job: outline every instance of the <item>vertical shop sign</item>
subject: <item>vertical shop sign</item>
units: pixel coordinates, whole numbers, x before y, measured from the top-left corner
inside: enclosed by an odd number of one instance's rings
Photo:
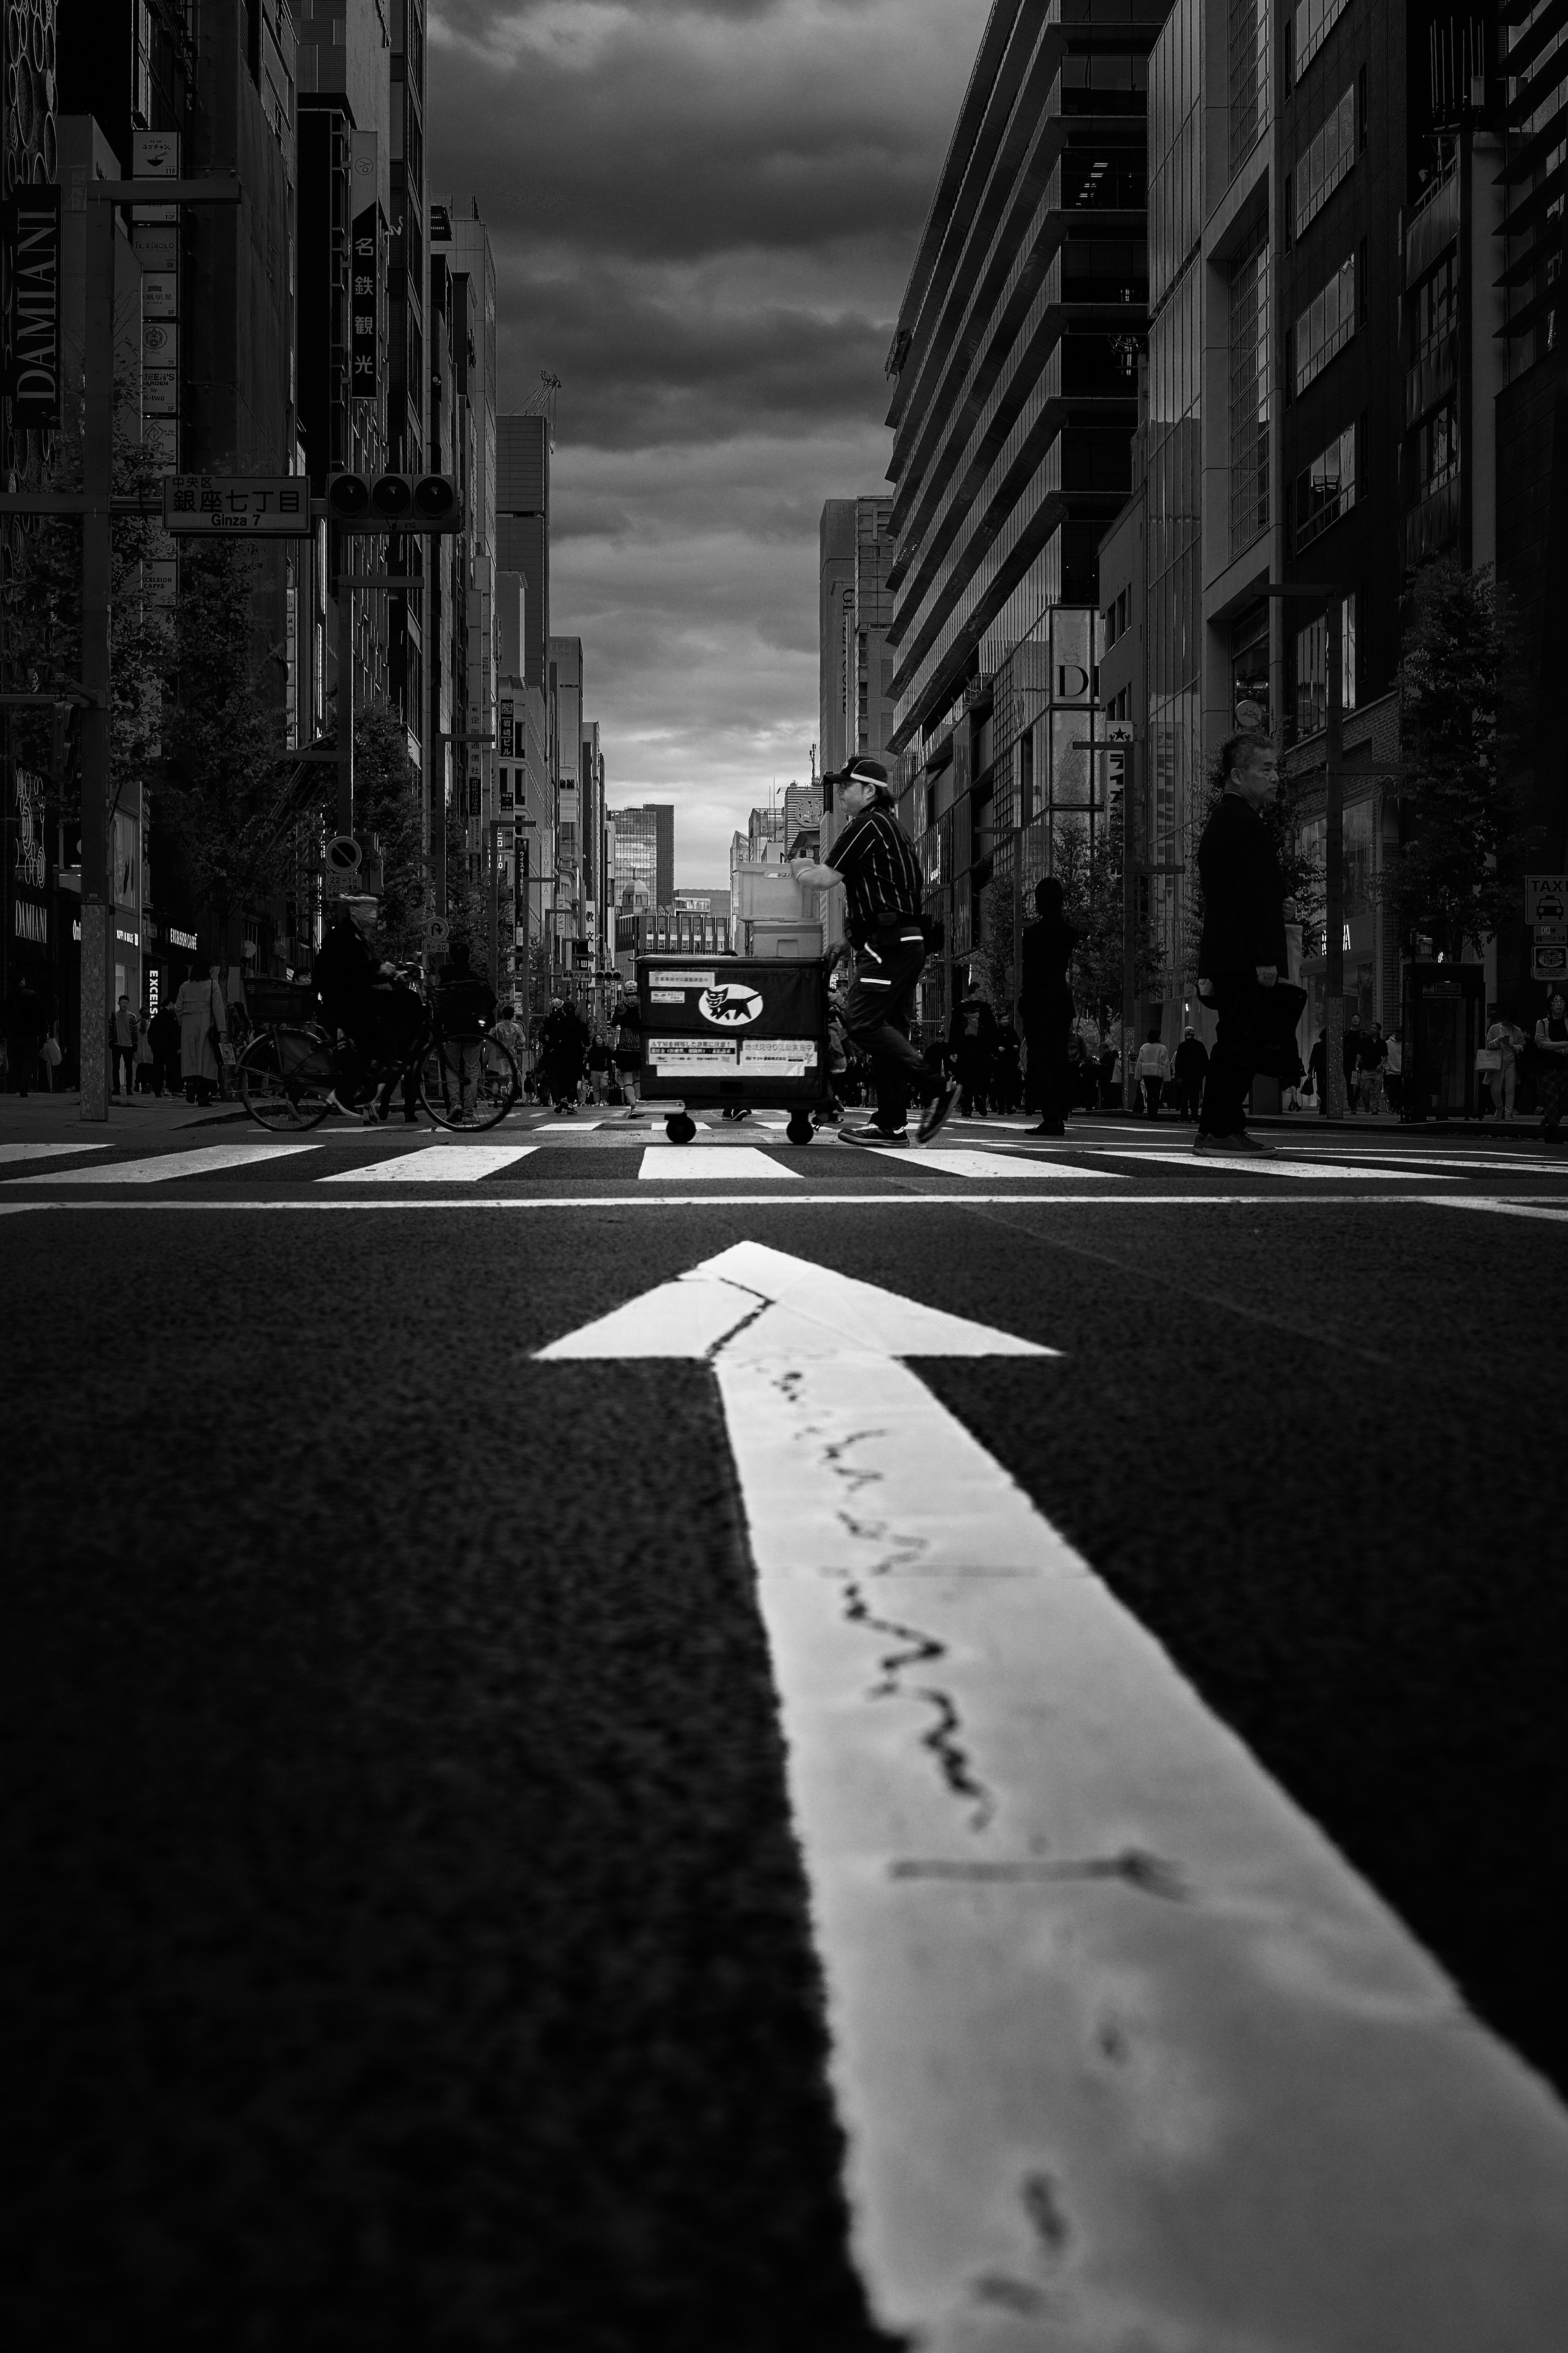
[[[61,201],[58,184],[40,184],[19,188],[4,204],[4,237],[6,275],[4,388],[16,429],[58,430],[61,423],[59,283],[60,280]]]
[[[351,394],[356,399],[375,399],[377,390],[379,341],[378,332],[378,216],[374,204],[354,216],[351,259]]]

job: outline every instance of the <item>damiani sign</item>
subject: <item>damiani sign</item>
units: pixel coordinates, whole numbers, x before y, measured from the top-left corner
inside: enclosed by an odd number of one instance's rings
[[[12,407],[12,425],[18,429],[58,430],[61,425],[59,290],[61,216],[58,184],[39,184],[22,188],[4,202],[3,227],[6,276],[4,392]]]

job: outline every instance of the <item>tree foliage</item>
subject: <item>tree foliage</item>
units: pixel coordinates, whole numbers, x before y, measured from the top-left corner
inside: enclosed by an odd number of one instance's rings
[[[271,674],[270,657],[261,651],[253,611],[259,561],[247,547],[225,538],[187,542],[174,622],[178,692],[165,729],[165,813],[173,822],[189,883],[200,902],[212,906],[224,938],[231,919],[246,903],[281,892],[290,878],[295,855],[291,829],[280,826],[286,716]]]
[[[1079,934],[1068,971],[1076,1004],[1093,1017],[1103,1035],[1121,1027],[1124,954],[1124,916],[1121,811],[1119,805],[1095,830],[1092,843],[1084,825],[1058,820],[1052,833],[1052,871],[1062,886],[1066,917]],[[1161,976],[1164,958],[1146,909],[1141,908],[1134,936],[1133,978],[1136,993],[1147,993]]]
[[[1428,563],[1415,575],[1399,672],[1405,781],[1405,837],[1387,860],[1383,894],[1402,935],[1428,933],[1451,959],[1458,959],[1467,942],[1480,949],[1514,902],[1518,871],[1530,847],[1522,827],[1527,797],[1514,730],[1519,703],[1512,651],[1517,639],[1507,601],[1488,566],[1468,571],[1451,555]]]
[[[82,519],[75,515],[48,515],[13,524],[4,533],[4,653],[9,688],[22,691],[62,695],[82,681]],[[156,516],[117,515],[110,526],[111,674],[110,724],[110,796],[111,810],[132,784],[146,780],[160,754],[164,691],[171,657],[171,629],[166,609],[144,602],[142,565],[153,558],[162,528]],[[19,764],[50,776],[50,815],[71,821],[80,813],[79,775],[74,765],[65,777],[53,776],[53,721],[47,706],[15,706],[11,718],[13,752]],[[18,491],[70,492],[83,488],[83,421],[79,401],[66,407],[65,423],[45,454],[36,451],[12,485]],[[112,479],[114,492],[155,503],[162,483],[139,439],[132,439],[121,423],[135,404],[116,399]]]
[[[396,960],[413,959],[421,950],[429,868],[423,837],[420,780],[417,766],[409,751],[406,733],[398,713],[375,705],[356,710],[354,733],[354,800],[356,834],[374,833],[380,847],[383,881],[378,932],[382,953]]]

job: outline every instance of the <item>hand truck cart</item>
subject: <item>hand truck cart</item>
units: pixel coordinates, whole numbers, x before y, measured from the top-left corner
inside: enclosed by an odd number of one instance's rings
[[[714,1109],[735,1114],[756,1108],[786,1110],[788,1140],[799,1146],[813,1142],[818,1112],[833,1099],[828,1029],[829,960],[666,955],[637,958],[637,976],[642,1040],[641,1099],[667,1109],[666,1132],[672,1143],[689,1143],[697,1133],[690,1112]]]

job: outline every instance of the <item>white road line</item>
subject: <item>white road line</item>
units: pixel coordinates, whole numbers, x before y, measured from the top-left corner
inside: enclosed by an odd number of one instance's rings
[[[1197,1155],[1189,1150],[1184,1152],[1092,1146],[1092,1155],[1184,1167],[1195,1173],[1206,1168],[1270,1176],[1317,1179],[1364,1178],[1375,1182],[1409,1182],[1408,1176],[1398,1170],[1279,1158],[1258,1157],[1248,1155]]]
[[[315,1148],[308,1143],[248,1143],[215,1145],[83,1169],[43,1173],[18,1180],[30,1185],[151,1185],[247,1166],[258,1166]]]
[[[701,1180],[726,1182],[745,1178],[773,1181],[800,1181],[799,1172],[786,1167],[754,1146],[731,1145],[718,1152],[698,1145],[676,1145],[668,1144],[646,1148],[638,1173],[640,1180],[665,1182]]]
[[[1294,1210],[1328,1208],[1488,1207],[1495,1204],[1420,1192],[1360,1194],[1287,1193],[1058,1193],[898,1190],[852,1191],[795,1195],[649,1192],[627,1195],[484,1195],[431,1199],[414,1190],[393,1198],[324,1198],[318,1185],[308,1193],[291,1197],[230,1195],[112,1201],[88,1196],[68,1201],[41,1198],[11,1205],[16,1208],[154,1214],[343,1212],[568,1212],[594,1214],[607,1209],[742,1208],[752,1213],[764,1204],[787,1212],[823,1206],[837,1210],[989,1207],[1059,1210],[1079,1207],[1137,1211],[1151,1208]]]
[[[1433,1206],[1556,1221],[1568,1221],[1568,1207],[1543,1203],[1510,1202],[1494,1198],[1480,1198],[1446,1195],[1433,1198]]]
[[[102,1151],[111,1148],[110,1141],[19,1143],[0,1145],[0,1166],[34,1160]]]
[[[584,1120],[566,1119],[559,1121],[540,1123],[532,1132],[536,1134],[579,1134],[590,1132],[605,1124],[596,1119]]]
[[[1036,1176],[1057,1181],[1069,1181],[1098,1176],[1101,1181],[1131,1182],[1121,1172],[1088,1170],[1024,1155],[1009,1156],[998,1151],[978,1148],[961,1149],[921,1148],[908,1156],[908,1164],[918,1168],[929,1168],[947,1177],[966,1177],[980,1180],[1005,1177],[1025,1181]]]
[[[410,1152],[393,1159],[353,1169],[337,1171],[319,1181],[332,1185],[452,1183],[477,1182],[543,1148],[533,1143],[502,1145],[437,1145]]]
[[[789,1786],[827,1985],[834,2084],[846,2129],[855,2248],[879,2322],[943,2353],[994,2347],[1378,2345],[1393,2353],[1550,2353],[1568,2294],[1568,2118],[1546,2085],[1471,2017],[1434,1960],[1196,1694],[1163,1651],[901,1356],[1048,1356],[1048,1350],[745,1241],[540,1352],[547,1362],[665,1355],[712,1363],[736,1463],[787,1743]],[[1043,1412],[1060,1373],[1031,1370]]]

